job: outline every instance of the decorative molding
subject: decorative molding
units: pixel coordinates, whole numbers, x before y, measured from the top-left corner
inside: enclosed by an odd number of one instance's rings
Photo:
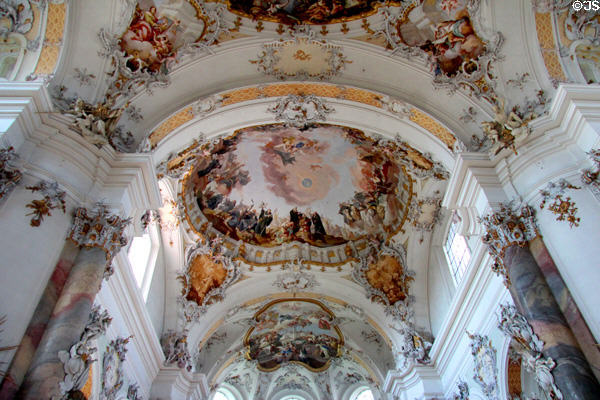
[[[118,338],[110,342],[106,349],[103,359],[103,366],[100,399],[111,400],[115,400],[117,395],[124,383],[123,364],[127,350],[126,346],[132,336],[125,338]]]
[[[206,244],[200,241],[195,247],[188,251],[186,259],[186,269],[178,274],[177,279],[181,281],[183,286],[181,294],[178,299],[185,322],[197,321],[207,310],[209,306],[218,301],[224,299],[227,288],[234,284],[241,276],[241,272],[239,266],[232,259],[229,255],[224,255],[228,251],[222,244],[222,240],[219,236],[209,241],[205,240]],[[190,293],[192,289],[192,283],[191,268],[195,259],[203,256],[207,256],[214,263],[223,267],[226,273],[226,277],[220,285],[209,289],[207,293],[203,293],[202,303],[200,304],[194,300],[189,298]]]
[[[319,285],[314,274],[309,273],[302,270],[305,267],[300,259],[283,264],[282,269],[289,269],[286,272],[278,274],[277,277],[273,283],[274,286],[282,290],[294,293],[299,291],[312,289]]]
[[[520,356],[522,365],[531,373],[534,375],[536,382],[543,393],[549,394],[551,399],[562,400],[563,395],[554,382],[554,378],[551,373],[556,364],[552,358],[543,358],[542,353],[544,344],[535,333],[523,315],[519,314],[515,306],[507,305],[500,305],[500,311],[498,327],[505,334],[513,339],[513,344],[512,348]]]
[[[496,274],[501,275],[504,279],[504,283],[507,287],[511,284],[509,276],[503,261],[504,253],[507,248],[514,245],[525,247],[531,239],[535,238],[539,233],[535,220],[534,212],[533,208],[527,205],[523,206],[519,215],[513,210],[511,204],[500,204],[500,210],[496,212],[483,217],[480,221],[486,229],[486,233],[482,239],[494,261],[492,269]]]
[[[578,190],[581,187],[574,186],[564,179],[560,179],[557,183],[551,182],[542,190],[539,190],[543,200],[540,205],[540,209],[544,209],[548,200],[552,199],[552,203],[548,205],[548,210],[557,216],[556,221],[567,221],[571,228],[579,226],[581,218],[576,216],[578,208],[575,206],[575,202],[571,201],[571,197],[566,197],[566,200],[562,197],[568,189]]]
[[[343,54],[341,46],[335,45],[323,40],[314,40],[315,34],[307,25],[300,25],[291,30],[292,39],[286,40],[280,40],[268,43],[262,45],[262,51],[256,60],[248,60],[252,63],[257,65],[259,71],[265,75],[272,76],[279,80],[292,79],[304,80],[309,79],[328,80],[341,74],[347,63],[351,63]]]
[[[99,248],[105,251],[107,263],[104,276],[106,280],[114,272],[111,266],[112,260],[122,247],[127,245],[128,240],[124,235],[124,230],[131,221],[131,218],[124,219],[109,212],[106,205],[99,203],[91,210],[81,207],[76,209],[73,222],[68,235],[69,239],[79,246],[88,248],[93,247]]]
[[[92,342],[105,333],[112,320],[106,310],[100,312],[100,306],[96,306],[91,309],[88,321],[82,333],[78,342],[71,346],[70,351],[59,351],[58,356],[64,367],[64,379],[59,383],[59,387],[61,396],[55,396],[52,400],[63,400],[72,399],[71,395],[81,390],[88,379],[91,364],[96,361],[92,356],[98,350],[92,346]]]
[[[163,334],[160,341],[165,357],[165,365],[170,366],[175,365],[180,368],[190,371],[192,370],[192,359],[188,349],[187,336],[187,331],[179,332],[169,330]]]
[[[586,153],[591,159],[595,166],[595,170],[590,169],[586,169],[582,171],[581,179],[582,183],[588,186],[591,191],[598,201],[600,201],[600,149],[593,149]]]
[[[51,182],[42,180],[36,186],[29,186],[25,187],[33,192],[39,191],[43,194],[44,198],[40,200],[33,200],[25,206],[33,210],[31,213],[25,215],[34,215],[29,223],[33,227],[39,227],[45,215],[46,216],[51,216],[50,211],[54,209],[61,209],[65,214],[66,210],[65,205],[66,205],[65,198],[66,192],[60,190],[57,182]]]
[[[470,339],[471,353],[473,357],[475,373],[473,379],[480,385],[485,396],[491,400],[499,400],[499,395],[498,378],[499,374],[497,364],[496,350],[493,348],[492,343],[488,336],[483,336],[476,334],[467,333]]]
[[[22,177],[22,172],[15,166],[14,162],[18,157],[12,146],[7,148],[0,148],[0,201],[9,194],[20,181]]]
[[[274,114],[276,120],[283,121],[288,125],[300,128],[305,128],[310,124],[315,122],[326,121],[326,114],[336,111],[320,98],[314,95],[299,95],[291,94],[285,97],[281,97],[274,106],[268,107],[268,111]]]

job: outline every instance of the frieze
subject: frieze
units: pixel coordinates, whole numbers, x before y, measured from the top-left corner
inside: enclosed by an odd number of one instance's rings
[[[310,124],[315,122],[326,121],[326,115],[335,111],[335,110],[320,98],[314,95],[299,95],[292,94],[281,98],[273,106],[269,107],[268,111],[274,114],[276,120],[298,128],[303,128]]]
[[[91,364],[98,360],[93,358],[93,354],[98,350],[91,345],[98,337],[104,334],[111,322],[111,319],[106,310],[100,312],[100,306],[96,306],[92,308],[88,321],[82,333],[78,342],[71,346],[69,351],[60,351],[57,356],[62,363],[64,371],[64,378],[59,384],[60,396],[55,396],[52,400],[65,400],[73,398],[71,396],[80,391],[84,386],[88,378],[89,371]]]
[[[59,209],[66,213],[66,204],[65,200],[66,192],[60,190],[57,182],[51,182],[42,180],[37,185],[25,187],[33,192],[40,191],[44,197],[40,200],[33,200],[25,206],[33,210],[33,211],[25,215],[34,215],[29,224],[34,227],[39,227],[45,215],[46,216],[51,216],[51,210],[55,209]]]
[[[126,346],[131,338],[131,336],[126,338],[119,338],[112,340],[106,348],[106,351],[103,358],[103,365],[101,391],[101,399],[106,400],[114,400],[117,398],[117,394],[123,385],[124,381],[123,364],[127,350]]]
[[[9,194],[20,181],[22,177],[22,172],[15,166],[15,161],[18,157],[12,146],[7,148],[0,148],[0,201]]]
[[[511,282],[504,264],[503,260],[505,249],[514,245],[525,247],[531,239],[535,238],[539,233],[535,220],[534,211],[532,207],[526,205],[521,208],[519,216],[512,208],[512,204],[500,204],[500,210],[481,218],[481,222],[487,231],[482,238],[482,239],[494,261],[492,268],[494,272],[504,278],[504,284],[508,287]]]
[[[578,190],[580,187],[575,186],[564,179],[560,179],[557,183],[551,182],[542,190],[540,190],[540,195],[542,196],[542,200],[540,204],[540,209],[544,209],[546,207],[546,203],[550,200],[553,202],[548,205],[547,209],[557,216],[556,221],[567,221],[571,228],[579,226],[581,218],[576,216],[578,209],[570,197],[563,198],[567,190]]]
[[[498,376],[497,357],[496,352],[489,337],[476,334],[467,333],[471,341],[471,353],[473,357],[475,374],[473,378],[481,387],[484,394],[488,399],[495,400],[499,400]]]
[[[90,248],[94,247],[102,249],[106,254],[107,265],[105,272],[105,279],[111,276],[113,272],[111,265],[112,260],[122,247],[127,245],[128,241],[124,234],[124,231],[131,221],[131,218],[125,219],[110,213],[106,205],[102,204],[98,204],[91,210],[81,207],[76,209],[73,222],[67,237],[80,247]]]

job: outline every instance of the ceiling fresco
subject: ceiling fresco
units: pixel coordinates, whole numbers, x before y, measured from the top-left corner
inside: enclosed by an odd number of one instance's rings
[[[190,187],[202,212],[215,229],[232,239],[263,246],[270,246],[296,241],[319,247],[337,245],[366,236],[378,236],[387,237],[397,232],[405,220],[412,193],[412,182],[406,171],[404,156],[410,158],[409,152],[402,153],[395,144],[372,139],[359,130],[334,125],[316,124],[304,129],[275,124],[242,129],[226,139],[220,140],[205,148],[188,179]],[[423,168],[432,167],[426,158],[415,155],[413,163]]]
[[[350,21],[367,17],[377,12],[377,9],[385,3],[380,0],[321,0],[317,1],[299,0],[278,0],[274,1],[258,0],[251,1],[237,0],[228,0],[227,5],[228,10],[236,14],[256,20],[262,20],[291,25],[302,24],[326,24]],[[392,1],[385,4],[401,4],[401,1]]]
[[[311,299],[279,299],[271,302],[266,305],[255,315],[253,325],[247,333],[244,339],[244,344],[247,349],[247,358],[251,360],[257,360],[259,369],[266,371],[272,371],[289,362],[299,363],[310,370],[323,370],[328,368],[330,359],[340,356],[344,340],[342,333],[335,323],[335,315],[319,301]]]

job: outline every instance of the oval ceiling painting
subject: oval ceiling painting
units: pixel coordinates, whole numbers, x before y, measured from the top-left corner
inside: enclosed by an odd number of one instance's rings
[[[412,180],[407,176],[401,157],[394,147],[368,137],[358,129],[317,123],[303,130],[278,124],[245,128],[206,147],[189,176],[188,187],[202,213],[215,229],[232,239],[260,246],[275,246],[288,242],[296,241],[320,247],[332,246],[366,237],[386,237],[397,232],[404,222],[412,191]]]
[[[383,4],[381,0],[322,0],[318,1],[296,0],[278,0],[274,1],[258,0],[251,1],[243,0],[228,0],[228,8],[231,12],[254,19],[270,21],[289,25],[304,24],[325,24],[349,21],[366,17],[375,13],[378,7]],[[402,1],[390,1],[387,5],[400,5]]]
[[[247,351],[246,355],[248,359],[257,361],[259,368],[264,371],[272,371],[287,363],[291,362],[300,364],[312,371],[321,371],[328,368],[331,359],[339,356],[344,342],[343,335],[335,323],[335,315],[326,307],[318,301],[310,299],[279,299],[271,302],[258,311],[254,318],[253,325],[245,336],[244,341]]]

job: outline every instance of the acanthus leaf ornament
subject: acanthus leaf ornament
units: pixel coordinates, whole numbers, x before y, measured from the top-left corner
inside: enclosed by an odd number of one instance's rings
[[[542,392],[549,394],[552,399],[558,400],[562,400],[563,396],[561,392],[555,384],[551,371],[557,365],[551,357],[544,358],[542,354],[544,344],[534,332],[524,316],[519,313],[514,305],[500,305],[500,311],[498,328],[506,335],[513,339],[513,344],[511,348],[519,355],[526,370],[534,375],[535,380]]]
[[[89,369],[92,363],[97,361],[91,357],[98,350],[91,345],[95,339],[104,334],[107,328],[111,324],[111,319],[106,310],[101,312],[99,306],[95,306],[91,311],[87,324],[82,333],[78,342],[72,345],[68,351],[59,351],[58,356],[59,360],[63,363],[64,375],[63,379],[59,384],[60,396],[55,396],[52,400],[62,400],[71,399],[70,394],[78,391],[83,388],[88,378]]]
[[[317,96],[313,95],[299,95],[292,94],[281,98],[271,107],[267,110],[274,114],[276,120],[283,121],[289,125],[300,128],[304,128],[313,123],[326,120],[326,115],[335,111],[334,109]]]
[[[12,146],[7,148],[0,148],[0,200],[2,200],[5,196],[9,194],[20,181],[22,177],[21,171],[16,167],[14,162],[18,157]]]
[[[131,218],[125,219],[110,213],[106,205],[102,204],[97,204],[95,208],[91,210],[81,207],[76,209],[73,222],[68,237],[72,241],[78,246],[87,248],[94,247],[102,249],[106,254],[107,265],[104,276],[106,280],[113,272],[111,265],[112,260],[122,247],[127,245],[128,240],[124,235],[124,231],[131,221]]]
[[[548,205],[548,210],[557,215],[556,221],[567,221],[571,228],[579,226],[581,218],[577,216],[577,208],[574,201],[572,201],[570,197],[563,198],[567,189],[576,190],[580,189],[580,187],[574,186],[564,179],[560,179],[557,183],[551,182],[544,189],[539,191],[542,197],[542,201],[539,208],[544,209],[548,200],[552,198],[552,203]]]
[[[117,395],[124,383],[123,364],[127,350],[127,345],[132,336],[125,338],[120,337],[110,342],[106,349],[103,359],[103,364],[101,392],[102,398],[106,400],[115,400]]]
[[[525,247],[531,239],[535,238],[539,233],[535,220],[533,208],[526,205],[522,207],[519,216],[512,208],[512,204],[500,204],[500,210],[481,218],[482,223],[486,229],[486,233],[482,238],[483,243],[487,246],[488,250],[494,261],[492,268],[495,273],[500,275],[504,278],[504,282],[507,287],[511,284],[508,274],[503,261],[504,253],[507,248],[514,245]]]
[[[33,192],[39,191],[43,194],[44,198],[40,200],[33,200],[25,206],[33,210],[31,213],[25,215],[34,215],[29,224],[34,227],[39,227],[45,215],[46,216],[51,216],[50,211],[54,209],[61,209],[65,214],[66,210],[65,205],[66,205],[65,200],[66,193],[58,188],[60,187],[57,182],[41,181],[35,186],[25,187]]]

